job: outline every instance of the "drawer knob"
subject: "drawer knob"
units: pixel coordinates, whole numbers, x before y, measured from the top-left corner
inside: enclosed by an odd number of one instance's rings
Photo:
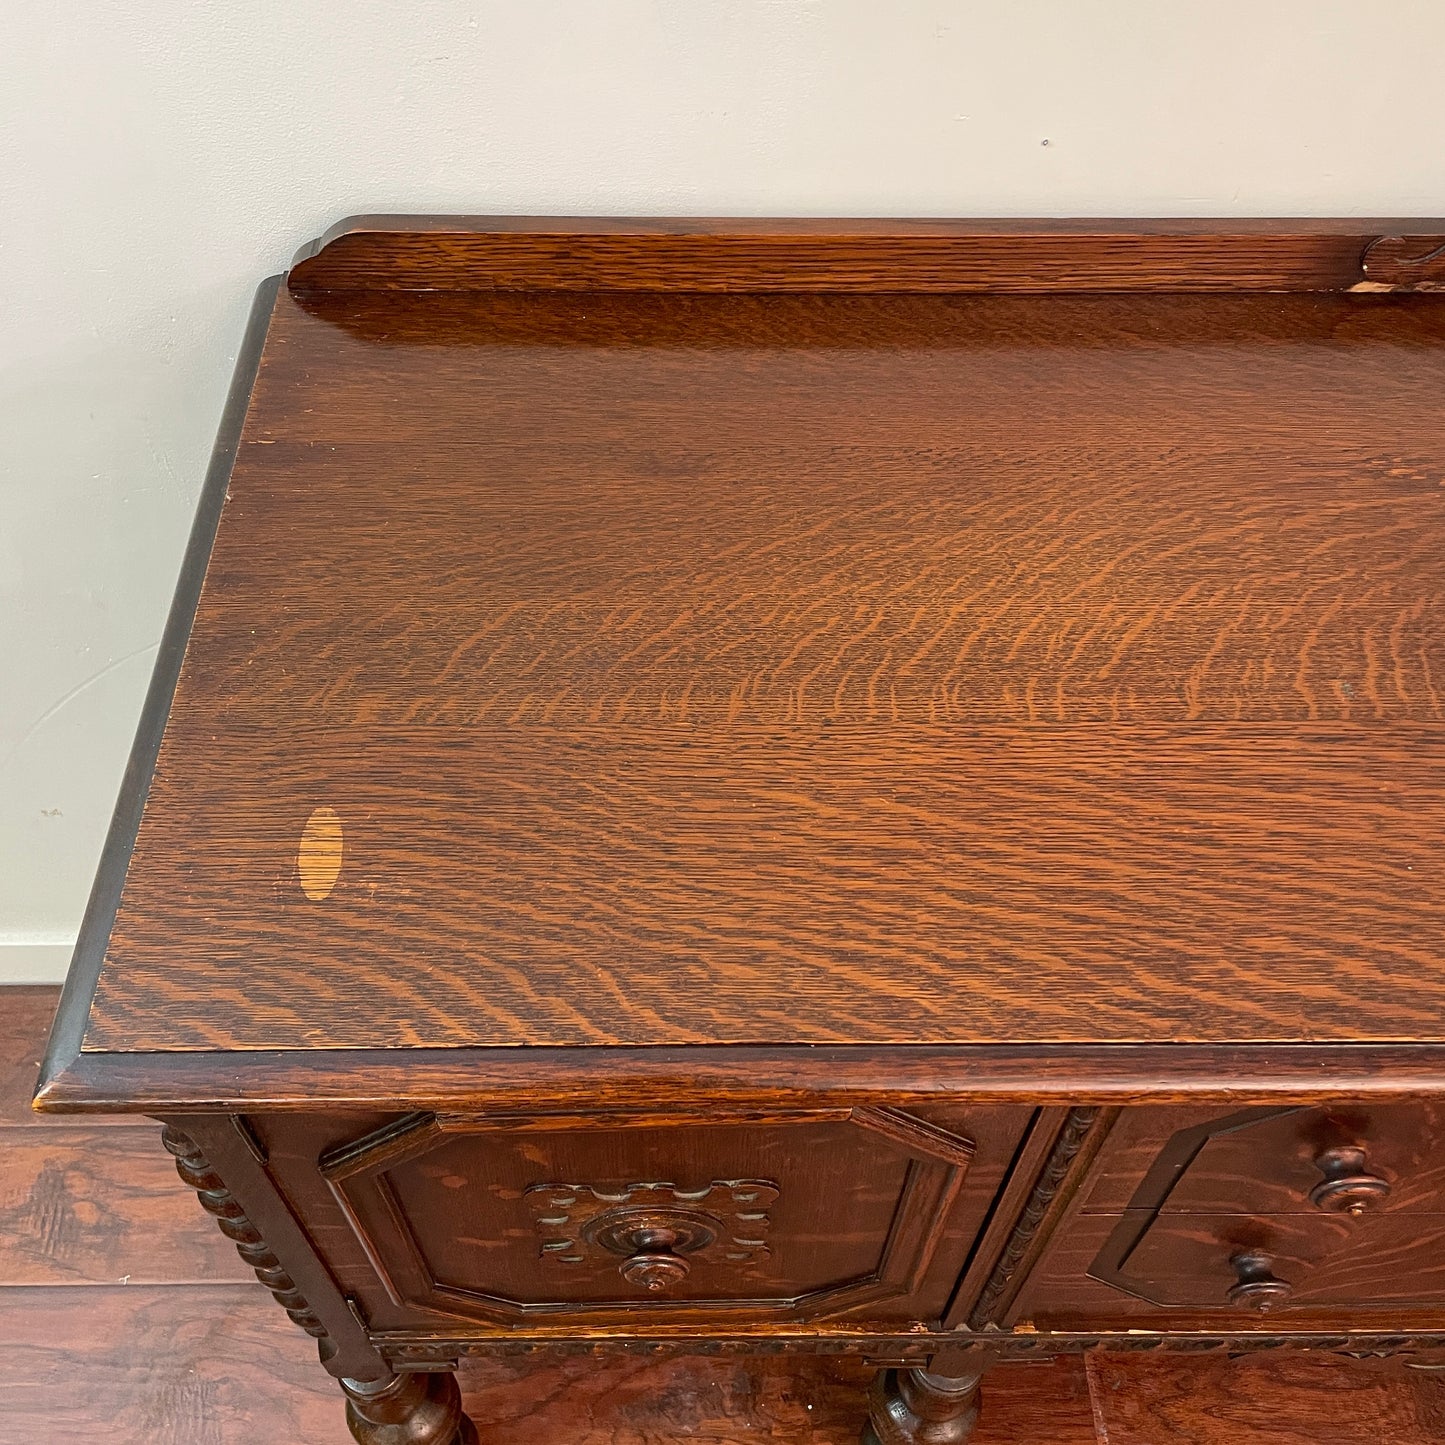
[[[666,1253],[636,1254],[619,1265],[619,1271],[627,1282],[652,1292],[659,1292],[684,1279],[689,1272],[690,1266],[684,1258]]]
[[[619,1272],[628,1283],[652,1292],[662,1291],[686,1278],[690,1270],[688,1261],[672,1251],[679,1247],[687,1247],[693,1242],[677,1231],[664,1226],[636,1229],[628,1241],[638,1251],[619,1265]]]
[[[1338,1146],[1325,1150],[1316,1156],[1315,1163],[1325,1178],[1310,1191],[1309,1200],[1320,1210],[1359,1215],[1384,1203],[1391,1194],[1390,1182],[1368,1171],[1365,1150],[1356,1146]]]
[[[1249,1251],[1234,1255],[1230,1261],[1238,1280],[1229,1290],[1227,1297],[1232,1304],[1265,1312],[1286,1299],[1293,1293],[1291,1284],[1273,1274],[1273,1257],[1261,1252]]]

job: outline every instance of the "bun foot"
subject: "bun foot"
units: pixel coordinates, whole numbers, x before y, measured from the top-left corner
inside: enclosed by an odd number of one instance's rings
[[[919,1368],[881,1371],[875,1379],[869,1396],[870,1416],[862,1435],[861,1445],[959,1445],[968,1439],[978,1418],[981,1372],[957,1377],[936,1375]]]
[[[479,1445],[475,1426],[462,1410],[460,1392],[452,1373],[404,1373],[376,1383],[342,1380],[342,1387],[347,1397],[347,1424],[358,1445]]]

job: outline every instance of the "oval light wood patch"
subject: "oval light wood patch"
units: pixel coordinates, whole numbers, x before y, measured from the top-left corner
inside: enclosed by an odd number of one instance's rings
[[[312,812],[302,833],[297,855],[297,870],[302,890],[309,899],[316,901],[324,900],[334,888],[341,868],[343,849],[343,831],[339,815],[330,807],[321,807]]]

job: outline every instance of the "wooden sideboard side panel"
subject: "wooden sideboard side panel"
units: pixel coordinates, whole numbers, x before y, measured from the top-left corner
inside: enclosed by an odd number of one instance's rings
[[[190,1116],[166,1122],[168,1127],[194,1143],[286,1273],[309,1312],[326,1331],[319,1342],[322,1362],[334,1376],[359,1380],[381,1379],[388,1370],[369,1340],[366,1329],[316,1251],[307,1232],[271,1178],[254,1135],[244,1120],[230,1116]]]

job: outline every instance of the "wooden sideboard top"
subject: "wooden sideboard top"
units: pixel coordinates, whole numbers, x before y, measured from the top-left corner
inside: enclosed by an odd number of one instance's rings
[[[180,672],[170,712],[164,658],[72,978],[72,1033],[103,1053],[709,1044],[1041,1045],[1445,1041],[1445,621],[1445,297],[1380,289],[1433,278],[1444,222],[1403,223],[1373,280],[1361,267],[1372,223],[1083,223],[1040,233],[1080,249],[1045,256],[1041,295],[1008,249],[1008,228],[925,223],[927,286],[899,241],[859,226],[836,256],[819,240],[846,223],[784,224],[764,236],[815,249],[795,292],[744,273],[762,263],[722,248],[691,287],[673,223],[613,236],[606,223],[364,223],[305,260],[276,296],[239,442],[223,440],[167,643]],[[569,243],[592,290],[569,285]]]

